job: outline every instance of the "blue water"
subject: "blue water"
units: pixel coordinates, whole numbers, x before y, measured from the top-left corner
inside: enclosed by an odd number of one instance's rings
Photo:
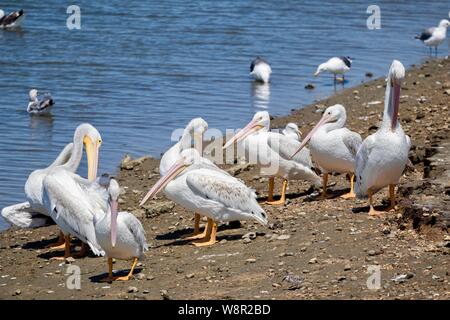
[[[23,186],[31,170],[47,166],[66,143],[71,141],[74,129],[82,122],[90,122],[98,128],[103,137],[100,172],[114,172],[125,151],[134,156],[145,154],[158,156],[171,144],[170,135],[173,129],[181,127],[194,116],[203,116],[214,129],[237,128],[245,124],[257,110],[266,109],[273,115],[281,115],[334,93],[330,76],[312,77],[317,65],[333,55],[348,55],[355,58],[346,86],[353,86],[366,79],[364,74],[369,71],[377,77],[385,74],[392,59],[399,59],[406,65],[418,63],[427,56],[427,50],[413,36],[424,27],[433,26],[448,15],[449,1],[378,1],[381,11],[381,30],[369,30],[366,26],[368,1],[282,1],[264,2],[255,0],[189,1],[107,1],[76,1],[81,9],[81,30],[67,30],[67,4],[57,0],[39,1],[15,1],[2,1],[1,7],[6,11],[23,7],[27,16],[20,31],[0,31],[0,98],[0,207],[24,200]],[[30,117],[26,112],[29,91],[32,87],[51,92],[56,102],[51,117]],[[273,71],[270,86],[255,85],[248,77],[250,60],[260,54],[271,63]],[[317,89],[310,91],[303,89],[307,83],[314,83]],[[441,55],[449,53],[446,43],[440,50]],[[80,173],[87,174],[84,162]]]

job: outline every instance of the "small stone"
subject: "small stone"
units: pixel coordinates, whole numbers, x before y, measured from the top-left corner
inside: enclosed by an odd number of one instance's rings
[[[72,257],[67,257],[65,260],[66,264],[70,264],[75,262],[76,260]]]
[[[249,232],[245,234],[242,237],[242,239],[247,239],[245,238],[251,239],[255,239],[257,236],[255,232]]]
[[[188,279],[190,279],[194,277],[195,276],[194,273],[189,273],[191,274],[187,274],[185,277]]]
[[[376,255],[376,251],[374,250],[369,250],[368,253],[369,256],[375,256]]]
[[[21,290],[19,289],[18,289],[14,292],[14,296],[15,294],[16,296],[21,294]]]
[[[310,84],[305,85],[305,89],[311,90],[315,88],[315,86],[314,85],[309,83]]]
[[[283,234],[285,235],[281,235],[276,238],[278,240],[286,240],[290,239],[290,235],[289,235]]]
[[[143,290],[142,294],[143,293],[144,294],[148,294],[151,292],[148,290]]]
[[[138,288],[136,287],[131,286],[127,288],[127,292],[130,293],[134,293],[138,292]]]
[[[147,277],[144,275],[146,274],[140,273],[137,274],[133,277],[136,278],[138,280],[142,280]]]
[[[309,264],[314,264],[318,263],[318,261],[316,257],[313,258],[308,261]]]
[[[339,281],[343,281],[347,279],[346,278],[345,276],[339,276],[337,280]]]
[[[243,241],[244,244],[247,244],[252,242],[253,241],[249,238],[245,238]]]
[[[153,276],[149,275],[148,277],[147,275],[147,280],[153,280],[156,278]]]
[[[223,240],[219,241],[220,244],[224,244],[227,243],[227,239],[221,239]]]
[[[350,264],[346,264],[344,267],[344,271],[348,271],[351,270],[351,265]]]
[[[160,291],[160,293],[163,299],[166,300],[172,300],[171,296],[169,296],[168,291],[163,289],[163,290]]]
[[[252,258],[250,258],[245,261],[248,263],[255,263],[256,261],[256,259]]]
[[[51,294],[55,292],[51,290],[49,290],[45,292],[48,294]]]

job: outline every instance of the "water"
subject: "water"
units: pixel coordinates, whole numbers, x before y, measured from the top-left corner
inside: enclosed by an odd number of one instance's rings
[[[15,1],[2,1],[2,8],[8,11],[23,7],[27,14],[22,30],[14,32],[0,31],[1,55],[0,108],[0,207],[24,200],[23,186],[31,170],[48,166],[65,144],[71,141],[74,129],[82,122],[90,122],[98,128],[103,137],[100,172],[114,172],[123,154],[127,152],[134,156],[145,154],[158,156],[171,144],[170,135],[173,129],[184,126],[192,117],[203,116],[214,129],[237,128],[245,124],[257,110],[267,109],[272,115],[280,115],[334,93],[330,76],[312,77],[317,65],[333,55],[348,55],[355,58],[346,86],[353,86],[363,81],[365,72],[370,71],[377,77],[385,74],[392,59],[399,59],[406,65],[420,62],[427,54],[426,48],[412,37],[424,27],[433,26],[446,17],[449,9],[448,1],[380,1],[382,30],[367,30],[367,1],[349,1],[345,3],[332,1],[276,1],[264,4],[259,1],[170,1],[145,3],[141,1],[108,1],[108,5],[92,1],[80,1],[82,30],[69,31],[66,27],[66,7],[58,0],[38,1]],[[33,87],[51,92],[56,102],[51,117],[30,117],[26,112],[28,90]],[[273,73],[270,85],[256,85],[248,79],[249,63],[257,54],[265,57],[272,65]],[[316,84],[316,90],[308,91],[303,88],[308,83]],[[86,167],[83,161],[80,174],[86,175]],[[445,55],[449,48],[445,45],[439,50]]]

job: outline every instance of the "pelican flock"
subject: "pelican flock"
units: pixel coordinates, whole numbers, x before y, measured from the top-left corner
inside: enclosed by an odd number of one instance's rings
[[[405,76],[405,67],[398,61],[394,60],[390,68],[387,80],[385,96],[385,103],[382,123],[377,132],[367,137],[363,142],[357,153],[355,167],[356,165],[356,193],[359,198],[369,197],[370,208],[369,215],[379,215],[382,213],[374,209],[372,197],[374,193],[389,185],[390,207],[387,209],[393,209],[395,205],[395,185],[398,183],[408,161],[408,153],[411,145],[410,138],[404,132],[398,119],[400,99],[401,84]]]
[[[29,114],[36,115],[41,115],[48,114],[54,104],[54,101],[50,94],[48,93],[41,97],[39,97],[39,95],[38,90],[34,89],[31,89],[29,93],[29,102],[27,107],[27,111]]]
[[[223,148],[225,149],[236,141],[242,145],[244,149],[246,159],[251,162],[256,164],[260,167],[262,175],[269,176],[269,183],[268,204],[281,205],[285,203],[287,186],[289,180],[304,180],[308,181],[315,186],[320,186],[320,179],[312,169],[312,164],[309,150],[305,148],[300,152],[295,157],[291,158],[295,150],[300,146],[299,142],[279,133],[274,132],[270,132],[270,117],[267,111],[262,111],[256,113],[251,121],[225,144]],[[280,199],[275,202],[273,198],[275,177],[283,178],[281,195]]]
[[[344,198],[355,198],[354,187],[355,157],[362,142],[362,138],[359,134],[344,127],[346,122],[346,111],[343,105],[334,105],[326,109],[321,119],[317,124],[305,138],[293,156],[299,152],[310,140],[310,148],[313,161],[317,163],[323,172],[323,187],[322,198],[328,197],[327,190],[328,174],[333,172],[340,173],[347,173],[351,175],[351,187],[350,192],[342,196]]]
[[[435,49],[435,53],[437,56],[437,50],[438,46],[442,44],[446,37],[447,28],[450,26],[450,21],[446,19],[442,19],[439,24],[438,27],[434,27],[428,28],[422,31],[420,35],[416,35],[415,38],[421,40],[424,44],[430,48],[430,55],[432,52],[432,47],[436,48]]]

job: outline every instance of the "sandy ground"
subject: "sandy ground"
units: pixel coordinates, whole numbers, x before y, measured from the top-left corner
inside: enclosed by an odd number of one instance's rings
[[[399,201],[398,207],[381,218],[368,217],[367,202],[358,200],[342,200],[339,195],[349,190],[345,175],[332,175],[329,187],[335,197],[321,201],[306,183],[292,180],[288,189],[288,200],[285,206],[273,207],[262,204],[271,219],[267,228],[252,222],[219,226],[218,243],[212,247],[198,248],[179,238],[192,230],[193,215],[161,196],[140,209],[138,202],[158,178],[158,160],[147,158],[131,163],[120,171],[118,178],[125,191],[120,200],[121,209],[133,212],[144,224],[150,249],[139,265],[139,271],[130,282],[98,283],[107,270],[106,259],[92,256],[63,263],[48,259],[61,253],[44,248],[58,232],[55,226],[31,230],[12,229],[0,235],[0,299],[303,299],[449,299],[450,207],[449,122],[450,82],[450,60],[437,60],[409,70],[403,87],[400,110],[401,124],[414,143],[409,156],[415,167],[405,172],[398,189]],[[317,122],[326,106],[338,103],[346,106],[348,117],[347,126],[365,137],[376,129],[381,119],[384,97],[384,80],[378,79],[350,89],[340,90],[338,94],[284,117],[274,119],[271,126],[279,127],[290,121],[296,122],[305,134]],[[255,189],[263,201],[267,195],[267,179],[258,176],[258,171],[251,167],[236,165],[225,167]],[[79,266],[81,273],[81,290],[67,289],[68,272]],[[367,288],[368,269],[379,266],[381,274],[380,289]],[[386,205],[386,189],[375,196],[380,206]],[[114,268],[118,270],[129,268],[129,262],[117,261]]]

